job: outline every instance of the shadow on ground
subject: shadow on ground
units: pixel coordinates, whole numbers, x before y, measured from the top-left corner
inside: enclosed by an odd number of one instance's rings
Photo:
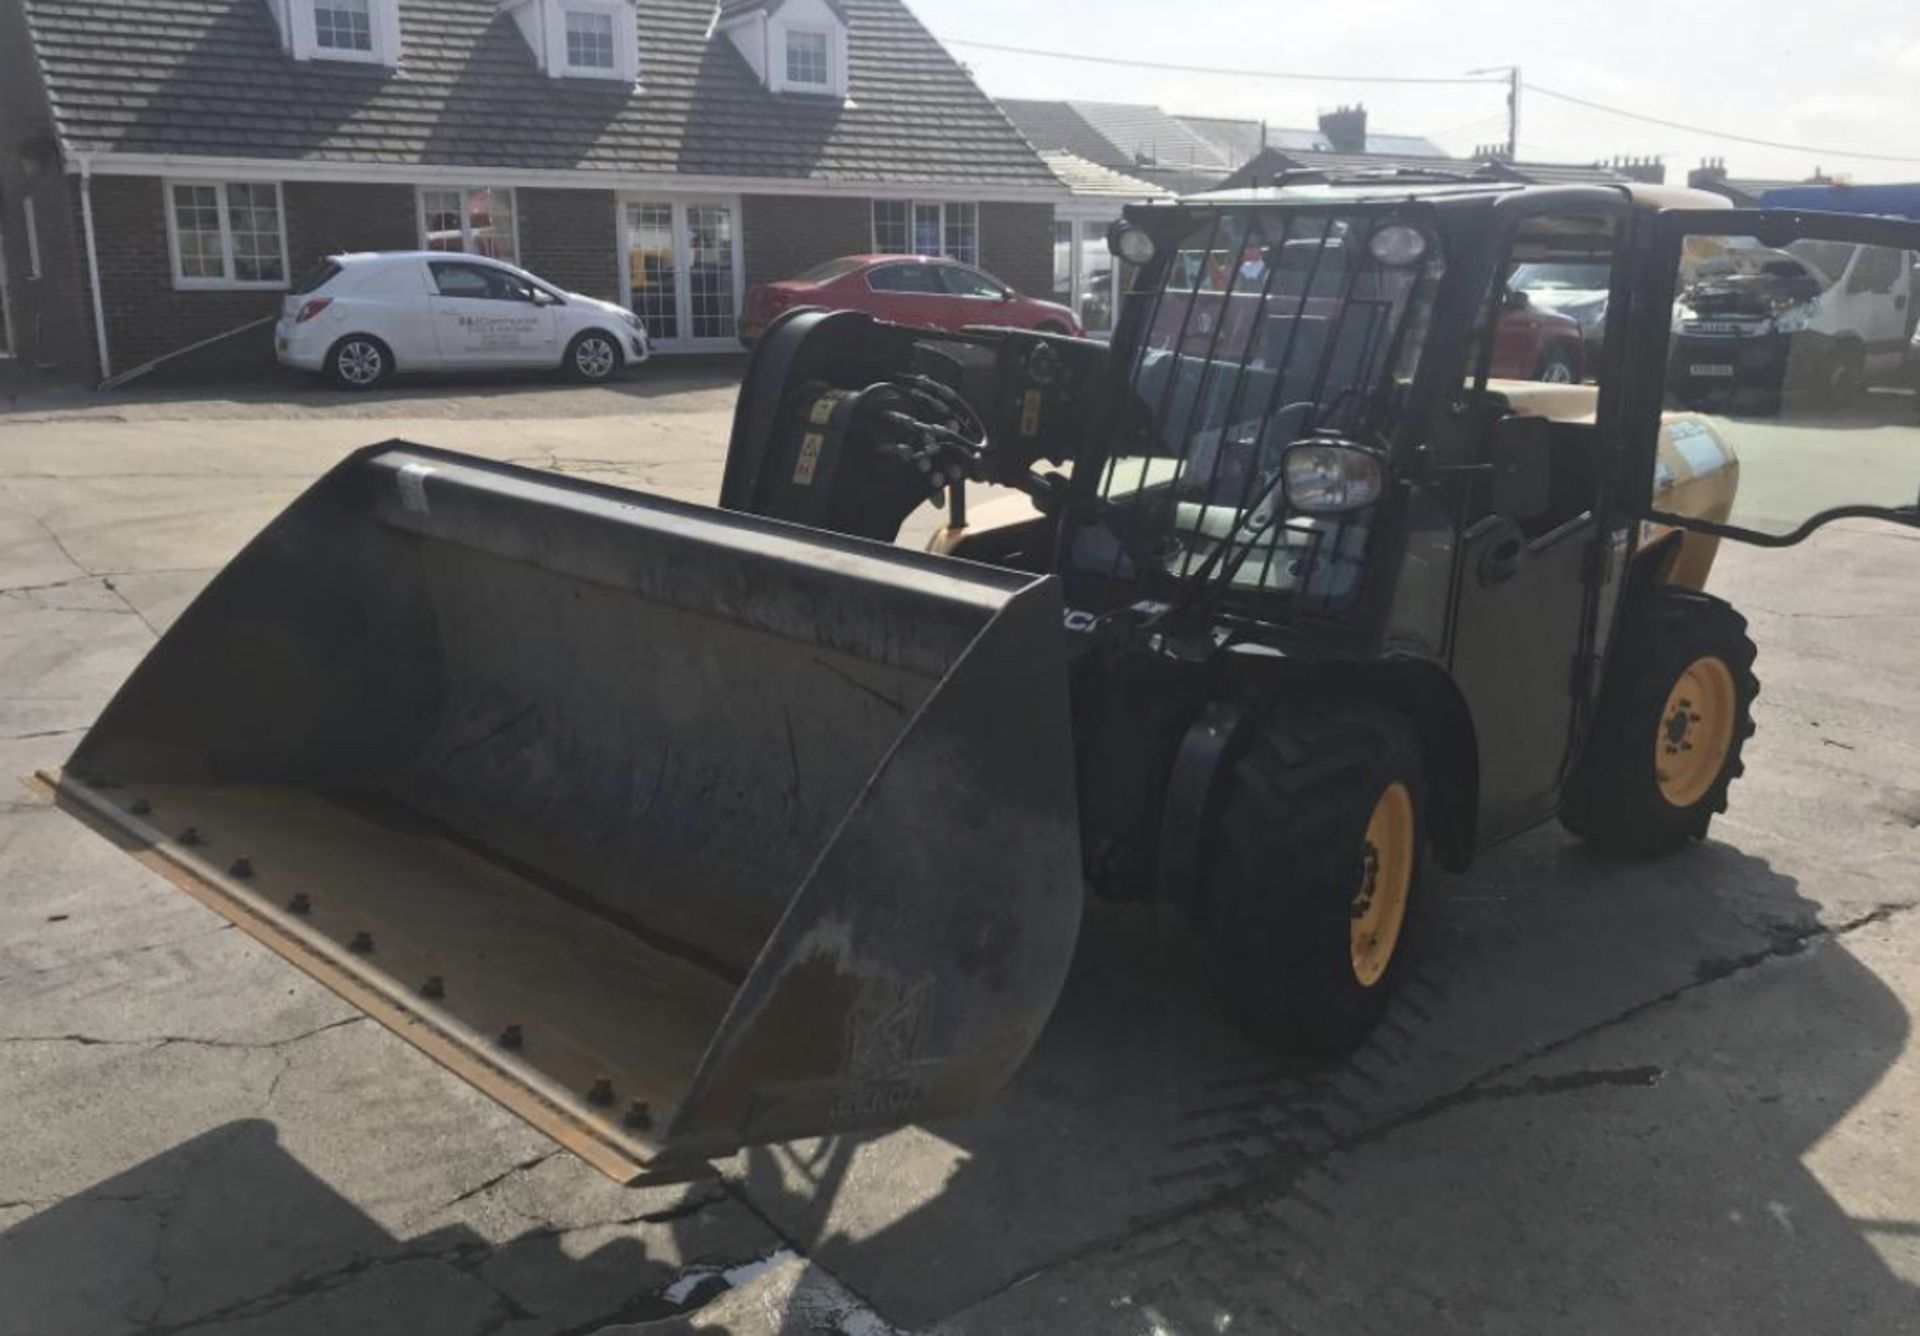
[[[1412,986],[1376,1042],[1348,1063],[1316,1072],[1270,1063],[1223,1030],[1178,932],[1151,910],[1096,908],[1055,1023],[1011,1091],[981,1116],[879,1137],[770,1148],[743,1156],[730,1194],[706,1184],[641,1218],[652,1230],[587,1250],[549,1226],[490,1239],[461,1224],[397,1238],[281,1149],[269,1122],[232,1122],[0,1232],[0,1334],[459,1333],[582,1335],[619,1323],[650,1332],[877,1333],[883,1328],[828,1278],[727,1297],[726,1213],[744,1199],[787,1240],[894,1321],[971,1333],[1382,1331],[1709,1330],[1893,1333],[1920,1305],[1868,1239],[1876,1224],[1847,1218],[1802,1160],[1890,1070],[1909,1036],[1906,1011],[1873,972],[1830,938],[1874,931],[1894,910],[1822,925],[1790,879],[1720,843],[1652,866],[1607,865],[1543,833],[1438,886]],[[606,1295],[584,1316],[542,1296]]]

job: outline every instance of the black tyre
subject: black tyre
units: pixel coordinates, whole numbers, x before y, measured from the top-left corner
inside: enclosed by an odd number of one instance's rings
[[[1540,382],[1560,384],[1575,384],[1579,378],[1578,357],[1572,349],[1562,345],[1556,345],[1543,352],[1533,378]]]
[[[1621,629],[1589,737],[1562,799],[1561,820],[1568,829],[1602,851],[1648,857],[1673,852],[1705,836],[1713,816],[1726,809],[1729,786],[1743,771],[1742,748],[1754,730],[1751,708],[1760,686],[1753,672],[1756,652],[1744,618],[1723,600],[1686,590],[1659,588],[1646,595]]]
[[[1341,1056],[1359,1045],[1380,1019],[1401,969],[1425,845],[1426,794],[1419,744],[1407,722],[1385,710],[1338,702],[1306,702],[1277,710],[1257,726],[1235,764],[1215,827],[1200,914],[1212,972],[1235,1019],[1253,1036],[1290,1054],[1326,1058]]]
[[[336,341],[327,354],[325,372],[335,384],[346,389],[361,391],[372,389],[384,382],[394,371],[394,360],[390,349],[382,340],[367,334],[350,334]]]
[[[1824,407],[1845,408],[1858,404],[1866,394],[1866,367],[1864,350],[1857,343],[1843,342],[1832,348],[1823,369],[1823,376],[1819,391],[1819,401]]]
[[[598,330],[589,330],[576,335],[567,348],[564,360],[564,369],[576,379],[588,383],[599,383],[611,379],[624,363],[618,340],[611,334]]]

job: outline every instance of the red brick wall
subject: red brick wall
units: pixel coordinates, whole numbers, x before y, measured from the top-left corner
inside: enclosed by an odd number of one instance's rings
[[[618,244],[616,233],[616,197],[612,191],[522,188],[515,192],[519,231],[518,262],[534,274],[563,289],[606,300],[626,302],[620,291]]]
[[[762,283],[790,278],[823,261],[844,255],[865,253],[872,250],[870,200],[860,197],[747,196],[742,199],[743,251],[746,289]]]
[[[981,266],[1024,294],[1046,298],[1053,296],[1053,205],[1044,203],[1008,203],[984,202],[979,207]]]
[[[93,184],[95,235],[113,367],[119,372],[278,310],[284,293],[277,290],[176,290],[173,285],[163,185],[157,178],[95,177]],[[418,245],[414,192],[410,186],[287,182],[282,189],[291,276],[296,279],[327,254],[349,250],[405,249]],[[170,362],[163,370],[170,375],[248,374],[273,366],[271,327],[266,325]]]

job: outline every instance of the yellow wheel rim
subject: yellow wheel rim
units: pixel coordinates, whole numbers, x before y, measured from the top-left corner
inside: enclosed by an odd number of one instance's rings
[[[1353,900],[1350,930],[1351,963],[1355,978],[1364,988],[1373,986],[1386,974],[1404,925],[1416,858],[1414,809],[1410,791],[1398,780],[1387,787],[1378,799],[1366,830],[1361,882]]]
[[[1667,803],[1680,808],[1692,807],[1709,793],[1721,775],[1732,744],[1738,708],[1738,698],[1731,669],[1717,656],[1704,656],[1690,665],[1673,686],[1658,724],[1654,747],[1655,768],[1661,794]]]

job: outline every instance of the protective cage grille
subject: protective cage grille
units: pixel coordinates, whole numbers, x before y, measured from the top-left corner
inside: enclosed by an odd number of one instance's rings
[[[1123,432],[1098,484],[1105,518],[1075,538],[1075,569],[1105,577],[1107,598],[1175,596],[1250,618],[1339,613],[1357,597],[1371,512],[1313,516],[1290,508],[1278,477],[1286,447],[1318,433],[1383,446],[1389,439],[1413,375],[1442,265],[1431,231],[1403,208],[1289,209],[1196,210],[1169,258],[1133,274],[1120,352],[1132,398],[1132,428]],[[1412,229],[1422,243],[1412,263],[1387,264],[1376,258],[1372,239],[1386,228]]]

